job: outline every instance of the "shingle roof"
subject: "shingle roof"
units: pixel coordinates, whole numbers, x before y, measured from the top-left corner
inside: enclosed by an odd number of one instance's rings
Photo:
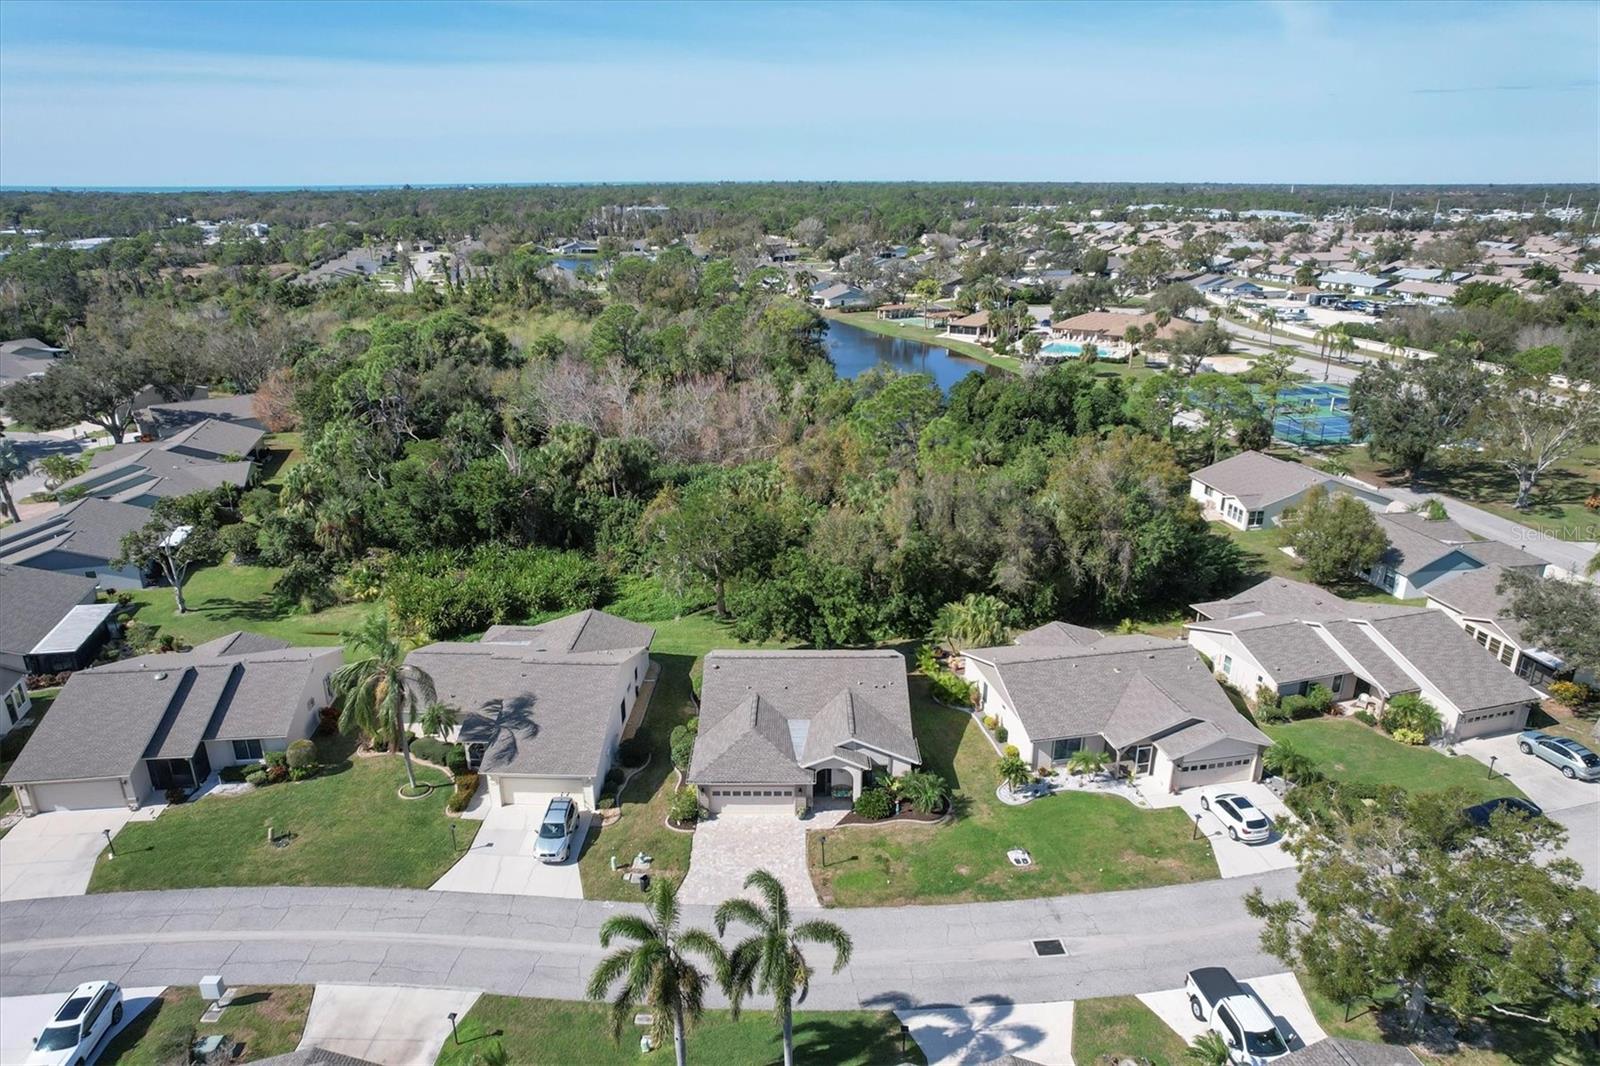
[[[301,1048],[286,1054],[256,1061],[256,1066],[379,1066],[369,1060],[313,1046],[308,1048]]]
[[[226,455],[248,455],[258,447],[265,435],[264,429],[252,425],[213,418],[206,418],[173,433],[159,443],[158,447],[178,451],[198,452],[220,457]]]
[[[248,484],[253,464],[246,460],[226,462],[167,449],[159,445],[144,445],[125,452],[98,455],[88,471],[60,486],[61,492],[81,491],[95,497],[120,501],[137,499],[147,495],[163,498],[210,490],[227,485],[242,487]]]
[[[1464,546],[1463,551],[1484,565],[1493,565],[1509,569],[1532,568],[1541,569],[1549,564],[1549,561],[1523,547],[1492,540],[1473,542]]]
[[[1096,630],[1059,621],[1052,621],[1017,635],[1014,639],[1015,644],[1027,646],[1083,646],[1098,642],[1105,635]]]
[[[128,533],[145,525],[151,516],[147,509],[122,503],[94,498],[86,498],[34,518],[0,528],[0,561],[26,565],[33,559],[52,551],[65,551],[87,559],[108,561],[119,555],[122,538]]]
[[[884,651],[713,651],[705,659],[700,717],[701,725],[688,776],[693,783],[806,783],[812,776],[804,767],[833,756],[860,763],[850,748],[865,747],[917,764],[921,759],[911,725],[905,660],[898,652]]]
[[[1489,565],[1480,569],[1456,574],[1432,584],[1427,589],[1428,597],[1456,611],[1466,618],[1491,621],[1507,636],[1520,645],[1524,643],[1520,625],[1510,610],[1511,595],[1499,591],[1499,584],[1505,575],[1505,570],[1498,566]]]
[[[160,436],[168,437],[185,427],[210,419],[218,420],[263,428],[254,413],[255,394],[245,394],[152,405],[139,412],[140,424],[146,424]]]
[[[1278,1061],[1281,1066],[1421,1066],[1421,1061],[1408,1048],[1340,1038],[1326,1038],[1292,1053]]]
[[[1424,514],[1416,512],[1382,513],[1374,516],[1391,544],[1380,560],[1386,565],[1408,576],[1473,542],[1471,535],[1451,519],[1430,520]]]
[[[1189,605],[1207,619],[1217,620],[1259,613],[1301,618],[1344,618],[1360,615],[1362,605],[1351,602],[1315,585],[1279,577],[1269,577],[1230,598]]]
[[[137,657],[73,673],[8,774],[7,783],[84,779],[127,775],[141,758],[190,758],[203,739],[265,739],[286,737],[306,711],[297,701],[315,671],[335,665],[320,659],[337,653],[337,648],[288,648],[239,656],[220,656],[204,651]]]
[[[1265,507],[1289,498],[1313,486],[1336,480],[1328,475],[1301,464],[1280,460],[1255,451],[1245,451],[1236,455],[1193,472],[1191,478],[1234,498],[1250,508]]]
[[[0,647],[0,653],[20,656],[29,652],[76,606],[94,599],[96,588],[95,579],[0,563]]]
[[[1417,691],[1420,685],[1387,651],[1374,642],[1366,629],[1348,620],[1327,621],[1320,627],[1354,663],[1358,675],[1377,685],[1386,697],[1400,693]]]
[[[1280,684],[1331,676],[1346,671],[1343,661],[1310,627],[1295,619],[1274,615],[1257,615],[1191,624],[1192,628],[1233,633],[1258,664]]]
[[[652,627],[590,608],[534,626],[491,626],[481,638],[485,642],[528,644],[531,650],[585,652],[609,650],[647,648],[655,635]]]
[[[1466,712],[1534,700],[1538,696],[1528,685],[1505,668],[1439,610],[1420,608],[1411,612],[1377,619],[1365,623],[1460,710]]]
[[[1200,747],[1226,737],[1263,746],[1271,742],[1235,709],[1195,651],[1185,643],[1144,636],[1106,636],[1089,645],[1018,645],[969,651],[967,656],[993,665],[1009,703],[1034,741],[1097,734],[1126,743],[1159,737],[1176,748],[1188,742],[1178,738],[1192,729],[1200,729],[1191,739],[1207,737]],[[1201,728],[1208,722],[1215,732]]]

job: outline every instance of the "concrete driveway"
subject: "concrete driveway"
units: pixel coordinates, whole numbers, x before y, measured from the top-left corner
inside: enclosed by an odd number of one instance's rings
[[[1600,802],[1600,783],[1565,779],[1558,768],[1532,754],[1524,754],[1519,750],[1516,733],[1501,736],[1473,738],[1458,742],[1455,746],[1457,750],[1487,765],[1492,756],[1495,760],[1493,770],[1510,781],[1547,812]]]
[[[448,1013],[463,1017],[479,997],[479,992],[409,987],[318,984],[315,988],[299,1048],[316,1047],[387,1066],[427,1066],[435,1061],[445,1041],[452,1037]]]
[[[1247,782],[1187,790],[1175,795],[1176,805],[1186,812],[1191,822],[1198,816],[1200,830],[1210,841],[1222,878],[1242,877],[1295,867],[1295,860],[1282,846],[1281,826],[1292,820],[1292,816],[1281,800],[1262,784]],[[1204,811],[1200,803],[1202,796],[1212,797],[1229,792],[1244,795],[1273,821],[1273,835],[1269,841],[1257,844],[1248,844],[1230,839],[1225,825],[1216,813]]]
[[[578,860],[593,817],[590,813],[581,814],[577,838],[564,864],[544,864],[533,856],[540,821],[552,796],[532,796],[532,802],[488,808],[472,847],[431,888],[437,891],[476,892],[583,899]]]
[[[32,1052],[32,1043],[67,998],[65,993],[50,993],[39,995],[16,996],[0,998],[0,1062],[9,1066],[24,1063]],[[123,989],[124,1007],[122,1020],[110,1029],[99,1046],[103,1050],[116,1035],[159,998],[165,989],[160,986]]]
[[[1280,973],[1241,981],[1243,986],[1256,994],[1288,1038],[1290,1049],[1296,1051],[1326,1038],[1326,1033],[1318,1024],[1302,990],[1293,973]],[[1136,997],[1155,1013],[1187,1043],[1191,1043],[1207,1029],[1206,1025],[1194,1018],[1182,987],[1161,992],[1140,994]]]
[[[896,1011],[897,1016],[908,1028],[931,1066],[976,1066],[1013,1056],[1043,1066],[1073,1066],[1072,1047],[1074,1008],[1072,1001],[1020,1004],[999,1000],[989,1003],[977,1003],[968,1007]]]
[[[678,891],[682,903],[716,904],[739,891],[749,873],[762,868],[776,876],[785,889],[791,908],[820,908],[821,904],[809,874],[806,836],[808,830],[832,828],[846,811],[818,811],[804,821],[787,810],[769,812],[758,808],[734,808],[699,823],[694,834],[689,871]]]
[[[133,820],[151,820],[164,807],[151,805],[136,812],[123,809],[48,812],[24,819],[0,839],[0,901],[84,894],[87,888],[97,858],[106,845],[105,830],[115,837],[124,825]]]

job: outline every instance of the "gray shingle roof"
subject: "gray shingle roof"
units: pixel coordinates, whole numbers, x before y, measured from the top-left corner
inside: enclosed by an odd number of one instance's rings
[[[1419,685],[1389,653],[1373,641],[1365,628],[1349,620],[1333,620],[1323,624],[1322,629],[1350,658],[1356,665],[1356,673],[1379,687],[1386,697],[1400,693],[1418,691]]]
[[[155,432],[157,436],[168,437],[185,427],[210,419],[236,423],[260,429],[264,428],[256,417],[254,411],[254,393],[151,405],[138,413],[140,424]]]
[[[210,490],[227,485],[242,487],[248,484],[253,464],[246,460],[226,462],[169,449],[154,444],[135,447],[130,452],[97,454],[88,471],[60,486],[62,492],[80,491],[107,500],[133,500],[147,495],[163,498]]]
[[[1191,478],[1238,500],[1249,508],[1265,507],[1289,498],[1315,485],[1335,480],[1328,475],[1298,463],[1287,462],[1250,450],[1192,472]]]
[[[1263,746],[1271,742],[1236,710],[1195,651],[1185,643],[1144,636],[1104,636],[1092,645],[1015,646],[969,651],[967,656],[993,665],[1009,702],[1033,741],[1099,734],[1116,746],[1160,737],[1163,749],[1196,750],[1225,737]]]
[[[406,659],[433,677],[439,699],[461,710],[460,739],[487,744],[479,768],[490,773],[592,777],[599,764],[608,732],[609,717],[621,713],[612,700],[619,678],[637,654],[648,647],[655,633],[651,627],[596,611],[584,611],[535,626],[494,626],[479,643],[438,643],[414,650]]]
[[[1326,1038],[1278,1060],[1281,1066],[1422,1066],[1421,1061],[1408,1048],[1340,1038]]]
[[[173,433],[158,444],[160,448],[177,451],[198,453],[219,457],[227,455],[248,455],[258,447],[265,435],[265,431],[257,426],[213,418],[206,418]]]
[[[30,652],[75,606],[95,600],[96,583],[93,579],[19,566],[0,564],[0,653],[20,656]]]
[[[1104,634],[1090,628],[1059,621],[1053,621],[1017,635],[1013,642],[1019,645],[1052,646],[1093,644],[1103,638]]]
[[[371,1061],[313,1046],[309,1048],[301,1048],[283,1055],[257,1061],[256,1066],[379,1066]]]
[[[1411,612],[1377,619],[1365,623],[1460,710],[1466,712],[1535,700],[1538,696],[1527,684],[1510,672],[1439,610],[1421,608]]]
[[[1432,584],[1427,589],[1428,597],[1456,611],[1466,618],[1491,621],[1507,636],[1520,645],[1524,643],[1519,622],[1512,614],[1510,606],[1511,595],[1499,592],[1499,584],[1506,574],[1504,568],[1490,565],[1480,569],[1456,574]]]
[[[1509,569],[1530,568],[1543,569],[1550,561],[1522,547],[1491,540],[1471,542],[1462,549],[1474,559],[1486,565],[1494,565]]]
[[[307,710],[297,702],[314,673],[337,665],[338,648],[289,648],[240,656],[222,657],[200,651],[139,657],[73,673],[8,774],[7,783],[127,776],[142,758],[190,758],[203,739],[284,739]]]
[[[1324,677],[1345,672],[1344,662],[1310,627],[1295,619],[1276,615],[1254,615],[1192,624],[1192,628],[1233,633],[1260,666],[1281,684]]]
[[[795,651],[713,651],[705,659],[699,733],[687,779],[697,784],[806,783],[812,776],[804,767],[831,756],[859,764],[863,755],[851,750],[864,747],[914,763],[921,761],[911,725],[905,659],[894,651]]]
[[[1471,543],[1473,538],[1465,529],[1449,519],[1430,520],[1420,512],[1381,513],[1375,516],[1390,544],[1381,561],[1400,573],[1408,576]]]
[[[0,561],[26,565],[32,560],[50,551],[64,551],[86,559],[108,561],[120,554],[121,541],[125,534],[146,524],[151,516],[147,509],[113,501],[88,498],[67,505],[48,513],[0,528]]]
[[[1208,619],[1226,619],[1254,613],[1271,614],[1300,618],[1347,618],[1361,614],[1361,606],[1314,585],[1279,577],[1270,577],[1227,599],[1192,604],[1191,609]]]

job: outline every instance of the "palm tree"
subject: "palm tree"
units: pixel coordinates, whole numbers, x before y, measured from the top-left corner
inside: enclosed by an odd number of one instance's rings
[[[13,521],[20,522],[20,515],[10,490],[10,483],[21,479],[29,471],[29,463],[13,442],[0,437],[0,503],[3,503],[3,512],[8,513]]]
[[[1200,1066],[1227,1066],[1231,1061],[1229,1049],[1219,1034],[1213,1031],[1206,1031],[1196,1038],[1194,1042],[1185,1050],[1184,1057],[1185,1061]]]
[[[1004,602],[995,597],[971,592],[961,600],[947,604],[941,609],[936,621],[936,630],[948,643],[953,654],[959,652],[959,647],[982,647],[999,645],[1007,639],[1007,629],[1004,619],[1007,608]]]
[[[744,997],[753,991],[771,996],[782,1028],[784,1065],[793,1066],[792,1004],[805,1001],[812,972],[801,949],[803,944],[816,944],[833,948],[835,975],[850,961],[852,939],[839,925],[825,920],[811,920],[793,926],[784,887],[772,874],[759,868],[747,876],[743,887],[757,890],[765,905],[740,896],[719,904],[713,919],[720,937],[734,920],[756,931],[733,947],[728,956],[726,989],[735,1018]]]
[[[1079,357],[1081,362],[1087,365],[1091,365],[1095,364],[1099,356],[1099,350],[1097,345],[1093,341],[1082,344]]]
[[[1268,336],[1268,346],[1272,346],[1274,340],[1273,331],[1278,319],[1277,310],[1271,307],[1266,307],[1261,312],[1259,317],[1261,322],[1266,325]]]
[[[997,769],[1003,784],[1013,795],[1031,781],[1031,773],[1027,764],[1019,755],[1006,755],[999,761]]]
[[[459,721],[459,714],[455,708],[447,704],[435,702],[429,704],[417,719],[417,724],[425,736],[443,741],[456,727]]]
[[[685,1028],[699,1019],[703,1011],[706,976],[688,957],[688,952],[707,958],[720,977],[730,977],[729,961],[718,941],[702,929],[679,930],[680,915],[675,882],[663,877],[651,885],[646,915],[619,914],[609,917],[600,928],[600,945],[607,949],[616,938],[633,942],[632,946],[621,948],[605,957],[591,975],[585,994],[598,1001],[611,997],[610,1021],[613,1040],[619,1040],[636,1007],[648,1007],[653,1019],[650,1034],[658,1047],[672,1036],[677,1066],[686,1064]],[[610,989],[621,982],[614,997]]]
[[[1093,774],[1102,771],[1108,764],[1110,760],[1110,754],[1103,750],[1094,750],[1080,749],[1072,754],[1067,763],[1067,768],[1070,773],[1077,774]]]
[[[356,629],[344,635],[350,645],[365,652],[365,656],[340,668],[331,678],[331,687],[341,702],[340,730],[347,733],[360,731],[374,737],[384,737],[402,751],[410,790],[417,789],[409,748],[410,727],[421,709],[437,701],[434,681],[426,671],[405,662],[405,648],[392,629],[386,612],[374,612]]]
[[[896,779],[900,798],[910,803],[913,810],[923,814],[929,814],[936,810],[950,793],[949,785],[941,775],[925,771],[911,771]]]

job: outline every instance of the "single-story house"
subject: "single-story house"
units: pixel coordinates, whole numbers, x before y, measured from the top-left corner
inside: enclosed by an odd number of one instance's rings
[[[1319,286],[1325,289],[1363,295],[1373,295],[1385,293],[1395,284],[1396,279],[1354,271],[1333,270],[1323,273],[1317,278]]]
[[[1438,580],[1491,565],[1533,572],[1544,577],[1551,565],[1549,561],[1522,548],[1491,540],[1476,541],[1470,533],[1451,519],[1429,519],[1425,513],[1403,511],[1375,515],[1390,545],[1374,566],[1360,574],[1369,583],[1402,599],[1420,598]]]
[[[1350,613],[1341,619],[1321,610],[1305,614],[1250,612],[1186,623],[1190,645],[1211,660],[1214,670],[1253,701],[1262,686],[1282,696],[1306,694],[1315,684],[1327,688],[1339,702],[1368,697],[1380,703],[1402,693],[1419,693],[1441,712],[1444,736],[1449,740],[1521,730],[1539,694],[1507,670],[1439,610],[1388,605],[1352,604]]]
[[[64,349],[57,348],[31,337],[10,340],[0,343],[0,389],[19,381],[43,376],[59,357],[64,354]]]
[[[918,309],[918,305],[907,303],[891,303],[880,305],[876,310],[876,317],[881,320],[891,320],[902,319],[916,316]]]
[[[469,764],[488,778],[487,792],[491,805],[539,805],[556,795],[568,795],[584,809],[593,810],[649,668],[649,647],[655,633],[651,627],[594,610],[586,610],[534,626],[492,626],[478,642],[437,642],[412,651],[406,661],[432,676],[439,700],[458,709],[461,716],[455,737],[467,750]]]
[[[1369,606],[1350,601],[1316,585],[1280,577],[1267,577],[1248,589],[1225,599],[1189,605],[1198,622],[1226,619],[1253,614],[1285,615],[1302,618],[1343,618],[1362,611]]]
[[[1445,305],[1451,303],[1460,286],[1450,283],[1413,280],[1407,280],[1395,285],[1390,291],[1391,294],[1402,298],[1408,302],[1435,305]]]
[[[855,286],[844,283],[833,283],[815,288],[811,295],[811,302],[822,308],[846,310],[868,308],[872,302],[867,293]]]
[[[196,789],[219,767],[259,763],[266,751],[285,750],[291,741],[311,736],[330,697],[328,678],[343,663],[340,647],[298,648],[256,634],[232,633],[185,652],[128,659],[73,673],[7,774],[4,783],[16,789],[22,813],[126,807],[134,810],[172,789]]]
[[[1356,496],[1375,509],[1387,508],[1393,502],[1381,493],[1349,478],[1340,478],[1301,464],[1277,459],[1254,450],[1248,450],[1191,473],[1190,496],[1199,502],[1208,520],[1221,521],[1240,530],[1275,527],[1284,511],[1301,502],[1312,488],[1321,487],[1330,492],[1344,492]]]
[[[1020,635],[1012,645],[965,651],[961,674],[978,687],[981,712],[995,717],[1031,768],[1060,767],[1080,750],[1103,751],[1164,791],[1259,779],[1261,754],[1272,741],[1239,713],[1195,651],[1185,643],[1146,636],[1113,636],[1083,627],[1055,621]]]
[[[1490,565],[1476,570],[1461,572],[1430,585],[1426,593],[1428,607],[1439,610],[1463,629],[1505,667],[1534,686],[1541,687],[1567,673],[1566,663],[1558,656],[1532,645],[1524,636],[1520,623],[1512,613],[1509,594],[1498,590],[1506,571],[1502,566]],[[1594,677],[1580,670],[1578,680],[1593,683]]]
[[[148,508],[160,499],[230,487],[242,489],[250,483],[254,466],[251,460],[220,461],[188,454],[163,446],[159,444],[138,445],[117,454],[104,453],[104,459],[97,455],[87,472],[62,484],[57,491],[63,499],[90,497]]]
[[[100,588],[146,588],[150,576],[135,565],[114,566],[111,561],[120,554],[123,536],[145,525],[151,516],[145,507],[92,497],[65,505],[54,511],[0,528],[0,563],[83,576],[96,580]]]
[[[991,343],[996,335],[991,323],[991,313],[987,310],[981,310],[972,314],[949,318],[945,326],[946,334],[953,337],[969,338],[981,343]]]
[[[911,721],[905,659],[890,650],[850,651],[808,650],[778,651],[715,651],[707,654],[704,664],[699,726],[687,779],[698,790],[702,806],[712,813],[798,811],[830,801],[851,801],[882,777],[902,775],[922,763]]]
[[[168,438],[182,430],[208,420],[233,424],[263,431],[265,427],[255,412],[255,394],[241,394],[169,403],[153,404],[137,412],[135,417],[141,434],[157,438]]]
[[[94,579],[0,563],[0,653],[0,667],[11,680],[4,687],[4,716],[0,718],[0,733],[4,733],[24,717],[31,708],[31,697],[26,684],[26,675],[59,673],[88,667],[114,630],[115,603],[96,603],[98,589]]]

